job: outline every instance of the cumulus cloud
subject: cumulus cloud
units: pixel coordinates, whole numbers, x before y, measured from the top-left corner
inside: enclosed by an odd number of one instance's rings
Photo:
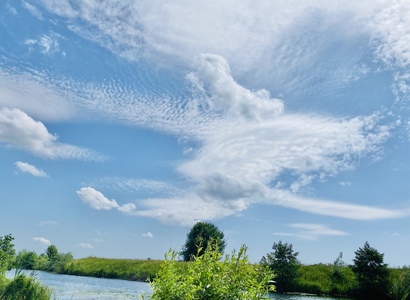
[[[294,223],[296,224],[290,224],[289,227],[293,228],[300,231],[289,233],[282,233],[278,232],[274,235],[287,236],[291,236],[302,239],[309,240],[316,240],[323,236],[344,236],[349,235],[349,233],[331,228],[326,225],[318,224]]]
[[[48,239],[41,237],[35,237],[32,239],[36,242],[40,243],[44,245],[48,245],[47,246],[51,245],[51,243]]]
[[[32,165],[24,162],[18,161],[15,164],[19,170],[23,172],[28,173],[36,177],[48,177],[47,172],[46,174],[43,170],[39,169]]]
[[[105,197],[102,193],[90,187],[84,187],[77,191],[77,195],[83,200],[83,202],[87,204],[93,208],[99,210],[110,210],[113,208],[118,208],[119,206],[117,202],[114,199],[110,200]]]
[[[264,90],[253,92],[241,86],[232,78],[229,65],[225,59],[221,56],[212,54],[201,54],[197,61],[197,72],[188,76],[196,84],[201,84],[207,92],[211,94],[216,107],[228,112],[231,116],[237,118],[258,119],[272,118],[283,112],[284,106],[281,100],[275,99],[271,99],[268,91]]]
[[[4,108],[0,108],[0,143],[30,152],[41,157],[56,159],[72,159],[95,160],[101,160],[103,157],[91,150],[68,144],[58,142],[58,136],[49,133],[45,125],[41,122],[35,120],[19,109],[11,109],[3,107]]]
[[[155,236],[150,232],[145,232],[147,233],[143,233],[142,236],[145,237],[149,238],[153,238]]]
[[[136,206],[132,203],[128,203],[123,205],[119,205],[114,199],[110,200],[107,198],[100,192],[91,187],[84,187],[77,191],[77,194],[83,202],[87,204],[91,207],[97,210],[107,210],[116,209],[124,213],[131,213],[136,210]]]

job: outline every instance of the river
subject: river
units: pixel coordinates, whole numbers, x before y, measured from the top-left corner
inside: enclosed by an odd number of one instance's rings
[[[140,282],[112,279],[98,278],[78,276],[54,274],[40,271],[36,271],[36,278],[45,285],[53,289],[55,298],[57,300],[111,300],[140,299],[142,295],[149,295],[152,291],[150,285],[146,283]],[[296,295],[291,295],[271,294],[269,298],[279,300],[329,300],[337,298],[323,297],[319,297]],[[6,273],[7,278],[12,278],[16,272],[10,271]],[[31,271],[23,271],[26,275],[30,275]]]

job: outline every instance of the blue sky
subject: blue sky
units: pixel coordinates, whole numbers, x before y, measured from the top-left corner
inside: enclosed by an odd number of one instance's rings
[[[246,243],[251,261],[259,261],[279,239],[293,244],[302,263],[332,263],[341,251],[349,264],[355,251],[367,241],[385,255],[385,261],[392,266],[408,265],[410,198],[410,97],[410,4],[405,1],[320,1],[132,1],[4,0],[0,5],[0,235],[13,233],[17,250],[28,249],[42,253],[50,243],[78,258],[89,256],[139,258],[161,258],[169,248],[180,249],[191,226],[200,220],[214,222],[226,235],[228,252]]]

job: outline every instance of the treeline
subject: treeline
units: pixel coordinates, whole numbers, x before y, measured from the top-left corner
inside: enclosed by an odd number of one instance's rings
[[[19,252],[15,258],[14,263],[14,268],[18,269],[33,270],[38,270],[55,273],[66,273],[67,268],[74,260],[73,256],[70,252],[64,253],[59,252],[55,245],[51,245],[47,247],[46,252],[39,255],[33,251],[23,250]]]
[[[367,242],[355,252],[355,257],[351,265],[346,264],[343,260],[343,255],[341,252],[332,264],[320,264],[305,266],[300,263],[297,258],[299,253],[294,251],[292,244],[284,243],[280,241],[272,246],[273,251],[262,258],[260,263],[264,266],[272,270],[275,274],[275,284],[277,292],[300,292],[321,295],[344,296],[363,299],[398,299],[403,300],[410,299],[410,269],[407,267],[392,269],[384,262],[384,255],[374,248]]]

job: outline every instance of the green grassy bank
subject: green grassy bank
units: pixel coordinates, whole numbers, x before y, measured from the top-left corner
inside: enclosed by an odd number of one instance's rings
[[[146,281],[150,278],[154,278],[159,271],[162,261],[156,260],[146,260],[124,259],[112,259],[92,257],[80,259],[75,260],[67,265],[62,273],[73,275],[77,275],[93,277],[112,278],[137,281]]]

